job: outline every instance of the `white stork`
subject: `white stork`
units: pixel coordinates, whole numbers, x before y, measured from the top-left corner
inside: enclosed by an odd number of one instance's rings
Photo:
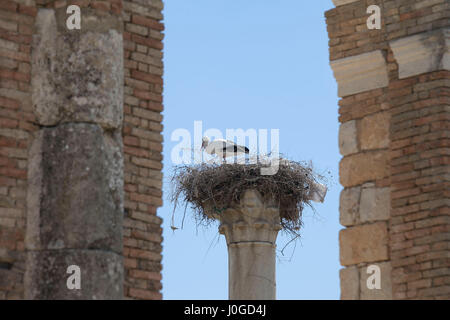
[[[219,156],[222,155],[224,163],[226,157],[235,156],[239,154],[249,154],[249,149],[244,146],[238,145],[232,141],[228,140],[221,139],[217,139],[211,142],[209,138],[205,136],[202,139],[202,145],[201,149],[204,149],[208,153],[212,155],[215,154]]]

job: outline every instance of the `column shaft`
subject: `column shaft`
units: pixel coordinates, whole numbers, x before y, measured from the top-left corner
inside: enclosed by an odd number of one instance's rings
[[[270,243],[258,242],[241,242],[228,245],[229,273],[229,300],[272,300],[276,299],[275,262],[275,245]]]
[[[83,8],[81,14],[81,30],[68,30],[66,26],[67,15],[64,7],[57,9],[39,9],[36,20],[36,29],[32,46],[32,96],[34,112],[41,128],[35,136],[29,154],[29,174],[26,245],[27,251],[27,268],[25,276],[25,298],[30,299],[121,299],[123,295],[122,230],[123,208],[123,153],[121,130],[123,114],[123,55],[122,24],[120,15]],[[67,283],[72,265],[80,267],[80,288],[69,288]]]

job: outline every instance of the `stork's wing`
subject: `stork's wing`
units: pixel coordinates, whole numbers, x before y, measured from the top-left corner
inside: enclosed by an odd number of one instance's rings
[[[244,146],[238,145],[232,141],[228,140],[221,139],[217,139],[212,142],[205,148],[205,152],[206,152],[212,155],[213,154],[230,156],[235,155],[238,153],[249,153],[249,149],[248,148]]]
[[[236,144],[235,142],[230,140],[226,140],[226,150],[224,147],[223,151],[229,152],[233,152],[235,153],[239,152],[244,153],[249,153],[249,149],[247,147],[240,145]]]
[[[218,139],[220,140],[215,140],[209,144],[208,145],[205,149],[206,152],[212,155],[213,154],[219,154],[219,155],[225,152],[229,152],[226,149],[228,145],[227,141],[222,139]]]
[[[211,155],[216,153],[217,146],[215,144],[211,143],[206,146],[205,151],[206,152]]]

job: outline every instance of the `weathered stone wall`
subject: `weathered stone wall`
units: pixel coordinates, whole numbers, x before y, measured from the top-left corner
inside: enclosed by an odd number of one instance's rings
[[[161,221],[155,210],[161,205],[162,97],[162,1],[103,1],[5,0],[0,5],[0,299],[105,298],[161,299]],[[82,291],[68,293],[66,286],[67,265],[79,265],[82,271]],[[82,29],[69,31],[65,27],[66,9],[72,3],[82,8]]]
[[[345,268],[340,271],[342,299],[363,299],[448,298],[450,293],[449,251],[448,152],[449,101],[448,97],[449,57],[443,53],[448,49],[449,3],[444,0],[393,0],[387,1],[335,0],[336,8],[326,12],[329,37],[331,65],[339,86],[339,120],[341,124],[339,135],[340,150],[343,157],[340,164],[340,181],[344,187],[340,201],[340,221],[345,228],[340,233],[340,262]],[[367,267],[373,264],[381,268],[381,290],[369,290],[366,285]],[[381,8],[382,25],[380,30],[369,30],[366,23],[369,16],[365,11],[373,3]]]

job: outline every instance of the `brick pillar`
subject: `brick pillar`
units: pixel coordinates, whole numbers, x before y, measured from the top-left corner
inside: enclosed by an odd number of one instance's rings
[[[339,144],[343,158],[340,164],[340,181],[344,187],[340,201],[340,221],[345,228],[340,233],[340,251],[341,263],[345,268],[340,271],[342,299],[362,299],[449,298],[448,242],[448,192],[448,181],[445,177],[449,169],[446,157],[448,138],[445,133],[448,128],[448,100],[446,96],[448,72],[448,14],[449,4],[444,0],[390,0],[384,1],[334,0],[336,8],[326,12],[329,37],[331,66],[338,83],[340,100],[339,119],[340,123]],[[381,8],[381,29],[368,30],[366,22],[369,17],[367,7],[374,4]],[[366,268],[375,264],[381,269],[381,289],[369,289],[366,282],[368,275]]]
[[[449,96],[450,88],[450,30],[448,16],[450,5],[447,1],[447,26],[394,40],[390,42],[394,58],[398,65],[398,77],[391,81],[389,92],[392,112],[391,125],[390,165],[392,188],[391,197],[392,217],[390,223],[390,241],[394,299],[421,299],[425,298],[450,299],[450,254],[449,250],[450,228],[449,203],[450,160],[449,156],[450,100]],[[425,10],[432,17],[429,7],[418,11],[413,10],[410,14],[417,14]],[[431,10],[443,9],[442,4]],[[436,16],[442,16],[439,10]]]
[[[125,78],[124,97],[124,121],[123,125],[125,201],[124,232],[124,259],[125,269],[124,294],[127,299],[161,299],[162,241],[162,220],[157,214],[157,208],[162,206],[162,138],[163,82],[163,32],[162,14],[163,4],[161,0],[144,1],[140,0],[123,0],[124,38],[124,74]]]
[[[27,168],[28,164],[27,155],[27,150],[32,139],[32,134],[37,128],[32,108],[30,83],[31,75],[30,53],[33,28],[36,12],[33,1],[28,2],[7,0],[8,1],[0,1],[0,300],[7,299],[18,299],[23,298],[24,287],[23,278],[25,267],[25,248],[24,244],[26,219]]]
[[[25,299],[121,299],[123,295],[122,228],[123,210],[123,162],[121,133],[123,114],[123,55],[122,24],[119,0],[106,6],[96,1],[80,3],[82,21],[81,30],[68,30],[66,26],[66,7],[59,2],[47,1],[46,8],[38,8],[32,47],[32,99],[34,111],[40,129],[35,135],[29,152],[27,208],[27,231],[26,236],[27,258],[25,281]],[[79,266],[81,273],[81,288],[70,290],[67,285],[68,269],[72,265]]]

